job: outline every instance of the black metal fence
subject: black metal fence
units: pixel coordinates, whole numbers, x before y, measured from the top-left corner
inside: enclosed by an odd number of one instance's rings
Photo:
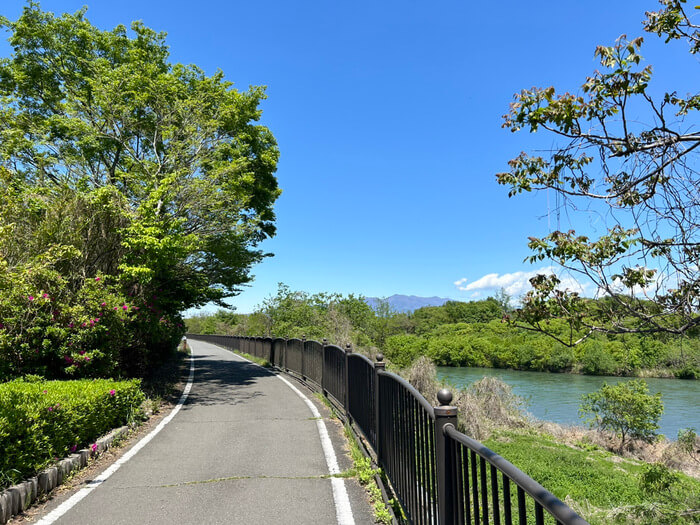
[[[587,523],[564,503],[509,462],[483,445],[457,430],[457,408],[450,406],[452,395],[444,389],[437,394],[441,406],[434,407],[411,385],[400,377],[385,370],[380,354],[377,362],[338,346],[301,339],[280,339],[188,334],[189,338],[209,342],[234,351],[244,352],[267,360],[277,368],[291,373],[320,388],[363,436],[373,451],[377,463],[384,471],[410,523],[423,525],[474,524],[544,524],[583,525]]]

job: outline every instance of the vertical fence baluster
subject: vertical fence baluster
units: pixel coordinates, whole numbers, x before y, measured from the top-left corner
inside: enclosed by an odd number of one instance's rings
[[[479,461],[479,469],[480,475],[481,495],[482,517],[483,524],[488,524],[488,489],[486,473],[486,462],[484,458],[480,456]]]
[[[504,515],[505,525],[512,525],[511,505],[510,484],[510,479],[505,475],[507,474],[502,474],[503,489],[504,511]]]
[[[492,497],[492,507],[493,521],[495,525],[500,525],[500,512],[498,483],[498,479],[497,470],[495,466],[491,465],[490,470],[491,487]]]
[[[544,525],[544,521],[543,508],[541,504],[539,502],[535,501],[535,519],[536,525]]]
[[[480,516],[478,486],[477,470],[476,459],[476,453],[470,450],[470,464],[471,468],[472,488],[472,499],[474,514],[474,520],[475,525],[479,525],[480,521]]]
[[[519,525],[526,525],[527,523],[526,503],[525,498],[525,493],[523,489],[518,486],[517,491],[518,510],[519,516]]]
[[[465,450],[464,447],[460,447],[462,456],[460,468],[463,481],[463,496],[464,506],[465,522],[470,525],[472,521],[471,514],[471,499],[470,494],[469,471],[468,469],[469,465],[469,455],[468,450]]]

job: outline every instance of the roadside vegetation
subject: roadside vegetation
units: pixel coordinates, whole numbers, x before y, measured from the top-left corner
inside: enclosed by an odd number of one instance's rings
[[[142,417],[142,404],[144,397],[138,380],[118,381],[103,379],[87,380],[48,381],[36,376],[27,377],[0,384],[0,449],[4,452],[0,456],[0,489],[33,475],[56,460],[88,446],[111,429],[128,424],[133,424]]]
[[[328,293],[312,294],[293,290],[280,283],[277,293],[263,302],[252,314],[240,314],[225,310],[186,319],[187,329],[193,333],[305,338],[320,340],[324,338],[342,346],[348,343],[370,354],[381,351],[392,364],[399,367],[407,367],[420,356],[428,356],[436,365],[489,367],[509,369],[575,373],[594,375],[613,375],[694,379],[700,378],[700,339],[695,333],[676,336],[665,334],[648,335],[640,334],[596,334],[572,348],[545,334],[514,326],[507,321],[513,309],[507,296],[502,293],[495,298],[465,303],[451,301],[442,306],[425,307],[409,313],[396,312],[384,301],[375,310],[367,305],[361,296]],[[564,321],[552,320],[548,329],[565,337],[568,327]]]

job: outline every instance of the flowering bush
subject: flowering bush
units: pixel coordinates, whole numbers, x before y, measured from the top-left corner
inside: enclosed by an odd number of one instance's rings
[[[38,261],[10,269],[0,257],[0,381],[27,374],[38,374],[48,378],[106,377],[121,375],[137,375],[175,347],[183,332],[182,324],[178,317],[166,314],[153,299],[144,306],[144,297],[135,293],[130,297],[120,293],[121,286],[113,276],[102,276],[83,278],[63,274],[58,270],[66,260],[76,257],[74,250],[63,248],[51,250]]]
[[[44,381],[35,376],[11,381],[0,385],[0,451],[0,486],[13,483],[32,475],[55,460],[89,444],[111,429],[124,424],[137,415],[144,397],[138,380],[120,381],[97,379],[90,380]]]
[[[48,377],[93,377],[115,375],[120,350],[129,342],[124,325],[128,316],[125,312],[112,310],[108,305],[117,304],[122,300],[114,285],[107,284],[103,278],[91,278],[79,280],[61,275],[55,268],[55,261],[46,261],[9,269],[0,261],[0,380],[28,373],[38,374]],[[52,254],[59,258],[70,254],[65,250],[60,254]]]

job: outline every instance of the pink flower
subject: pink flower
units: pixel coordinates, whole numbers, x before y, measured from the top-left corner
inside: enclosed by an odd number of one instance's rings
[[[31,294],[29,297],[28,295],[28,300],[31,301],[35,300],[34,299],[34,298]]]
[[[47,392],[47,390],[43,390],[43,393],[46,394]]]
[[[122,308],[124,310],[128,310],[128,306],[127,305],[123,305]]]
[[[43,293],[42,298],[47,298],[50,296],[46,293]]]
[[[85,350],[80,350],[79,353],[81,356],[85,354]]]
[[[46,409],[50,412],[54,411],[53,410],[53,407],[51,406]]]
[[[117,308],[116,306],[112,309],[117,310],[118,310],[118,306]]]
[[[93,452],[97,452],[98,447],[97,443],[93,443],[91,446],[91,448]]]
[[[74,323],[72,322],[67,325],[71,328],[75,327],[74,326]]]
[[[102,302],[101,305],[102,307],[106,306],[106,302]]]
[[[70,447],[70,451],[71,453],[76,451],[77,449],[77,445],[73,445]]]
[[[82,327],[86,327],[86,323],[82,323],[81,327],[82,325]]]
[[[89,356],[85,356],[85,361],[90,361],[90,357]]]
[[[99,277],[95,277],[95,281],[97,282],[101,280],[101,278]]]
[[[114,389],[113,389],[109,391],[110,396],[113,396],[111,397],[115,396],[116,393]]]

